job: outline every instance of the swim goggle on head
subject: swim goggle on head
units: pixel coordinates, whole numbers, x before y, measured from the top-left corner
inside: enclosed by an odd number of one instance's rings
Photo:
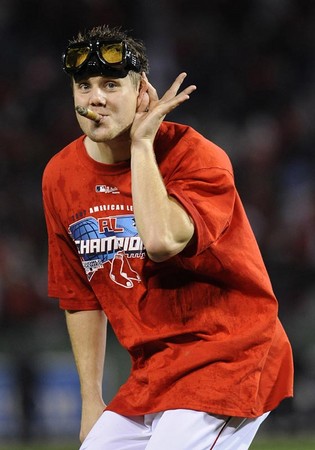
[[[124,78],[130,70],[140,73],[141,67],[140,61],[133,52],[129,49],[128,44],[123,41],[119,41],[99,40],[95,39],[88,42],[87,41],[70,44],[67,48],[62,57],[64,71],[76,79],[83,76],[102,75],[114,76]]]

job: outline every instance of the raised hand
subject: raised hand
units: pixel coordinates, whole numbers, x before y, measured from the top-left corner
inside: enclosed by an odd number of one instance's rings
[[[190,85],[182,91],[178,93],[178,91],[187,75],[184,71],[177,76],[177,77],[170,87],[160,99],[159,98],[156,90],[148,80],[144,72],[142,75],[142,86],[139,98],[139,105],[131,129],[131,139],[133,143],[140,140],[150,140],[153,142],[157,131],[161,123],[166,115],[181,104],[190,98],[190,94],[196,89],[196,85]]]

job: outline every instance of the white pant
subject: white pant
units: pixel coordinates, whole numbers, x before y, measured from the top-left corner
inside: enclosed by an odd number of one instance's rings
[[[141,416],[126,417],[109,411],[105,411],[90,432],[79,450],[247,450],[260,426],[269,413],[264,414],[257,418],[252,419],[210,415],[206,413],[184,409],[179,409]]]

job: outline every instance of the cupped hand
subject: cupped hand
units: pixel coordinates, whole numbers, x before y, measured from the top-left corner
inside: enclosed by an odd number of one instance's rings
[[[149,140],[153,142],[159,127],[165,116],[181,104],[189,99],[192,92],[196,90],[196,85],[190,85],[180,92],[178,92],[187,74],[184,72],[177,76],[175,80],[170,87],[160,99],[159,98],[156,90],[148,80],[145,73],[142,74],[142,90],[140,102],[132,125],[130,134],[132,142],[135,142],[143,140]]]

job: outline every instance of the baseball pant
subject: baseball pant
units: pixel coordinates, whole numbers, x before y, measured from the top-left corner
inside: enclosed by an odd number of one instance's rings
[[[79,450],[247,450],[251,443],[260,425],[270,413],[268,412],[256,418],[242,418],[213,415],[202,412],[184,409],[178,409],[140,416],[125,417],[110,411],[105,411],[96,423],[82,444]]]

